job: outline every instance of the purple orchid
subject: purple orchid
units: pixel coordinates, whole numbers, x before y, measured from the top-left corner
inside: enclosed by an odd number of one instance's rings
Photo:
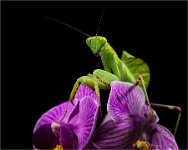
[[[155,111],[145,104],[145,96],[141,88],[137,86],[130,83],[118,81],[111,82],[111,90],[108,102],[108,116],[102,124],[96,131],[94,137],[93,135],[92,141],[87,146],[91,148],[106,149],[163,149],[173,149],[177,150],[178,148],[174,137],[168,129],[161,125],[157,124],[159,119]]]
[[[96,124],[98,112],[99,105],[97,96],[93,90],[83,84],[82,83],[79,87],[77,92],[73,101],[74,105],[73,105],[69,102],[65,102],[59,105],[54,107],[42,115],[41,117],[37,122],[34,128],[33,135],[33,144],[35,149],[83,149],[83,148],[88,142],[91,136]],[[67,103],[69,103],[69,106],[66,114],[64,118],[63,118],[65,111]]]

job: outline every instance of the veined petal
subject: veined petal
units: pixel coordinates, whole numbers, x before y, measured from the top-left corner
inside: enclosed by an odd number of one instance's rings
[[[101,124],[101,125],[105,123],[110,120],[112,120],[111,116],[107,113],[104,118]]]
[[[34,132],[41,126],[48,123],[56,122],[60,122],[60,121],[62,118],[64,116],[67,104],[68,103],[69,103],[67,113],[65,116],[64,120],[66,123],[66,121],[69,117],[73,110],[73,108],[76,106],[74,106],[69,102],[65,102],[52,108],[43,114],[39,119],[36,124],[34,128],[34,129],[33,133]]]
[[[60,142],[63,147],[63,149],[77,149],[77,136],[73,133],[72,128],[69,124],[62,124],[60,128],[59,139]]]
[[[141,116],[143,116],[150,111],[150,109],[148,105],[146,104],[145,104],[142,109],[141,112]]]
[[[93,89],[92,89],[84,84],[80,84],[80,85],[75,96],[74,101],[77,100],[78,104],[84,97],[90,96],[88,97],[94,98],[92,99],[98,103],[98,97]],[[68,120],[68,122],[71,122],[75,124],[76,123],[78,119],[79,107],[81,105],[76,105],[76,106],[72,112]]]
[[[74,118],[75,121],[77,118],[76,116],[78,114],[79,110],[78,111],[79,107],[74,107],[77,106],[78,102],[84,97],[86,96],[90,96],[95,99],[97,102],[98,98],[97,95],[95,94],[95,91],[90,88],[87,86],[83,84],[81,84],[78,89],[74,99],[73,101],[74,105],[73,106],[71,102],[65,102],[52,108],[46,112],[41,116],[37,122],[34,128],[34,133],[36,129],[39,128],[42,125],[47,123],[58,122],[62,119],[62,117],[65,115],[65,117],[63,119],[64,122],[67,122]],[[68,108],[67,112],[66,112],[66,107]],[[68,104],[68,107],[67,107],[67,104]],[[66,112],[66,115],[65,115],[65,112]]]
[[[69,111],[66,116],[69,116],[64,119],[65,120],[67,121],[65,122],[72,122],[76,123],[75,122],[78,118],[79,108],[79,104],[78,104],[82,98],[87,97],[85,96],[89,96],[93,98],[98,102],[98,98],[94,90],[89,87],[86,85],[82,83],[83,84],[79,84],[81,85],[79,86],[74,98],[73,103],[75,107],[73,107],[72,111]]]
[[[88,142],[89,141],[96,124],[97,118],[98,113],[99,103],[98,103],[91,97],[87,97],[89,96],[85,97],[80,101],[79,108],[80,106],[79,118],[76,126],[75,127],[74,132],[77,134],[78,138],[78,149],[82,149]]]
[[[74,124],[78,121],[79,113],[79,105],[80,101],[78,101],[78,102],[73,109],[70,115],[69,114],[69,118],[67,120],[68,123],[73,123]]]
[[[111,115],[112,119],[118,120],[119,119],[123,119],[127,117],[127,115],[136,115],[141,114],[141,111],[145,103],[145,96],[141,88],[131,83],[118,81],[113,81],[111,84],[111,90],[108,102],[108,113]]]
[[[150,110],[149,106],[145,104],[142,109],[141,112],[141,116],[145,116]],[[152,109],[152,110],[154,114],[152,115],[153,117],[152,118],[152,122],[153,122],[157,123],[159,120],[159,118],[155,110]]]
[[[94,90],[84,84],[80,84],[79,88],[78,89],[76,95],[75,93],[75,98],[79,100],[81,100],[83,97],[88,96],[89,96],[98,102],[98,98]]]
[[[52,130],[51,125],[50,123],[46,124],[45,124],[41,126],[34,132],[33,137],[33,142],[35,149],[52,149],[56,147],[57,144],[58,146],[59,142],[58,137],[54,134]]]
[[[99,149],[130,149],[133,143],[137,140],[140,135],[140,132],[136,129],[132,120],[133,119],[126,118],[126,120],[119,120],[117,121],[109,120],[100,126],[96,131],[91,143],[96,147]]]
[[[174,150],[179,150],[178,146],[175,139],[173,135],[168,129],[161,125],[157,124],[155,124],[154,129],[154,134],[152,136],[152,144],[157,145],[159,149]]]

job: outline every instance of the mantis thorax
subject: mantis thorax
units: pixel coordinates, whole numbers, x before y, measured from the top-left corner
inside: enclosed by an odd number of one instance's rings
[[[92,36],[94,37],[90,37],[86,39],[86,43],[95,55],[99,53],[107,41],[105,37],[99,36]]]

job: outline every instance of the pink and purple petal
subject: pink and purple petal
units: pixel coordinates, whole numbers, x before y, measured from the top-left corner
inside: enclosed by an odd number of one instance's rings
[[[150,109],[148,105],[145,104],[142,109],[141,112],[141,116],[145,116],[149,113]],[[157,123],[159,120],[159,118],[155,110],[152,109],[153,113],[152,117],[153,115],[152,119],[152,123],[153,122]]]
[[[75,95],[75,99],[78,99],[79,101],[86,96],[89,96],[98,102],[98,97],[93,89],[92,89],[84,84],[80,84],[80,85],[76,94]]]
[[[95,133],[91,143],[93,144],[93,146],[99,149],[130,149],[132,145],[139,137],[139,132],[134,126],[132,119],[125,118],[127,119],[125,120],[120,120],[116,121],[110,120],[107,121],[97,129]]]
[[[74,99],[73,101],[74,105],[73,106],[71,102],[65,102],[52,108],[42,115],[38,121],[37,122],[34,128],[34,133],[38,127],[39,128],[42,125],[51,122],[59,122],[61,120],[65,113],[67,105],[68,103],[68,109],[66,114],[64,118],[63,119],[64,122],[67,122],[77,115],[79,111],[77,107],[76,109],[75,107],[80,100],[85,96],[90,96],[94,98],[96,100],[98,99],[96,94],[95,94],[94,90],[93,90],[87,86],[83,84],[81,84],[78,89]]]
[[[98,113],[99,103],[97,103],[92,97],[86,96],[88,97],[84,97],[80,102],[79,107],[80,107],[79,118],[77,124],[74,129],[74,132],[77,134],[78,138],[78,149],[82,149],[88,142],[89,141],[95,127],[97,120]]]
[[[62,118],[64,116],[67,104],[68,103],[69,103],[69,105],[67,113],[65,116],[64,120],[66,123],[66,121],[69,117],[73,110],[73,108],[76,106],[73,106],[70,102],[65,102],[52,108],[42,115],[37,122],[34,128],[34,129],[33,133],[34,132],[41,126],[48,123],[56,122],[60,122],[60,121]]]
[[[51,124],[49,123],[47,124],[45,124],[39,127],[33,135],[33,143],[36,150],[36,148],[41,149],[52,149],[56,147],[56,144],[57,146],[59,144],[59,140],[57,136],[53,133],[51,126]]]
[[[154,134],[152,136],[152,144],[157,145],[159,149],[164,149],[175,150],[179,150],[178,146],[175,139],[173,135],[168,129],[161,125],[157,124],[155,124],[154,128],[153,126],[154,130]]]
[[[61,124],[60,129],[59,136],[59,140],[61,144],[63,147],[63,149],[77,149],[77,136],[73,133],[72,128],[69,124]]]
[[[75,124],[77,122],[79,115],[79,105],[80,101],[77,102],[79,103],[77,103],[69,116],[70,117],[66,120],[63,119],[63,121],[65,121],[69,123],[73,122],[71,123]]]
[[[94,90],[84,84],[80,84],[80,85],[76,94],[74,100],[77,100],[78,102],[78,104],[81,100],[82,99],[85,97],[90,96],[88,97],[94,98],[92,99],[98,103],[98,99],[99,100],[97,95],[96,94]],[[79,106],[81,105],[77,105],[72,112],[69,118],[68,122],[74,122],[74,123],[78,120]]]
[[[101,125],[105,123],[110,120],[112,120],[111,116],[107,113],[102,121]]]
[[[150,111],[148,110],[150,110],[148,105],[146,104],[145,104],[142,109],[141,112],[141,116],[143,116],[147,113]]]
[[[111,90],[108,102],[108,112],[114,120],[123,119],[127,117],[129,115],[136,115],[141,114],[141,111],[145,103],[145,96],[141,88],[133,84],[126,82],[117,81],[113,81],[111,84]]]

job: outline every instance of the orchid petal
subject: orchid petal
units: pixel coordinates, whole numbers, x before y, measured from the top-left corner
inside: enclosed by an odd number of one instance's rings
[[[74,105],[73,106],[71,102],[65,102],[52,108],[42,115],[38,121],[37,122],[34,128],[34,131],[42,125],[51,122],[58,122],[62,119],[62,117],[64,122],[67,122],[71,120],[78,112],[78,108],[75,108],[75,107],[80,100],[84,97],[86,96],[90,96],[94,98],[95,99],[97,99],[97,95],[96,95],[94,90],[93,90],[87,86],[83,84],[81,84],[78,89],[74,99],[73,102]],[[66,107],[68,108],[67,111],[67,113],[66,111]],[[64,115],[66,117],[63,118]],[[66,112],[66,115],[65,114],[65,112]]]
[[[75,96],[75,100],[78,100],[79,103],[81,99],[85,97],[89,96],[94,99],[97,103],[98,102],[98,98],[94,90],[87,86],[83,84],[80,84],[80,85],[77,92]],[[72,112],[69,118],[68,122],[72,122],[74,123],[78,120],[79,106],[80,105],[76,105],[76,106]]]
[[[143,116],[150,111],[150,107],[149,106],[145,104],[142,109],[141,112],[141,116]]]
[[[79,88],[78,89],[76,94],[75,95],[75,99],[81,100],[83,97],[88,96],[89,96],[98,102],[98,97],[93,89],[92,89],[84,84],[80,84]]]
[[[75,106],[70,115],[67,121],[69,123],[73,123],[77,122],[79,115],[79,106],[80,100]]]
[[[51,125],[49,122],[48,124],[44,124],[37,129],[35,133],[34,131],[33,138],[33,142],[35,149],[51,149],[55,148],[55,146],[59,144],[59,141],[55,134],[54,134],[52,130]]]
[[[79,118],[74,132],[77,134],[78,138],[78,148],[81,149],[87,144],[95,127],[97,119],[99,103],[97,103],[93,98],[86,96],[88,97],[84,97],[80,102],[80,106]]]
[[[145,104],[142,109],[141,112],[141,116],[145,116],[150,110],[149,106]],[[159,120],[159,118],[155,110],[152,109],[153,113],[153,121],[151,121],[157,123]]]
[[[96,148],[101,149],[124,149],[128,148],[130,149],[133,143],[138,139],[139,135],[140,132],[135,128],[132,119],[126,118],[126,120],[119,120],[117,121],[109,120],[102,125],[97,129],[93,139],[92,142],[92,143]]]
[[[105,123],[110,120],[112,120],[111,116],[107,113],[104,118],[101,124],[101,125]]]
[[[72,112],[74,107],[70,102],[65,102],[52,108],[43,114],[39,119],[36,124],[34,128],[34,129],[33,133],[34,132],[41,126],[47,123],[57,122],[61,122],[60,121],[63,117],[64,116],[67,105],[67,103],[70,103],[68,106],[69,106],[66,114],[64,118],[65,123],[66,121],[69,117]]]
[[[168,129],[161,125],[157,124],[155,124],[154,129],[154,133],[152,137],[152,144],[157,145],[158,145],[159,150],[160,149],[177,150],[179,149],[175,139],[173,135]]]
[[[129,115],[136,115],[141,114],[141,111],[145,103],[145,96],[141,88],[131,83],[118,81],[113,81],[111,84],[111,90],[108,102],[108,112],[114,120],[123,119],[127,117]]]
[[[66,124],[62,124],[60,128],[59,139],[60,137],[60,142],[63,147],[63,149],[76,149],[77,147],[77,136],[73,133],[72,128],[70,125]]]

